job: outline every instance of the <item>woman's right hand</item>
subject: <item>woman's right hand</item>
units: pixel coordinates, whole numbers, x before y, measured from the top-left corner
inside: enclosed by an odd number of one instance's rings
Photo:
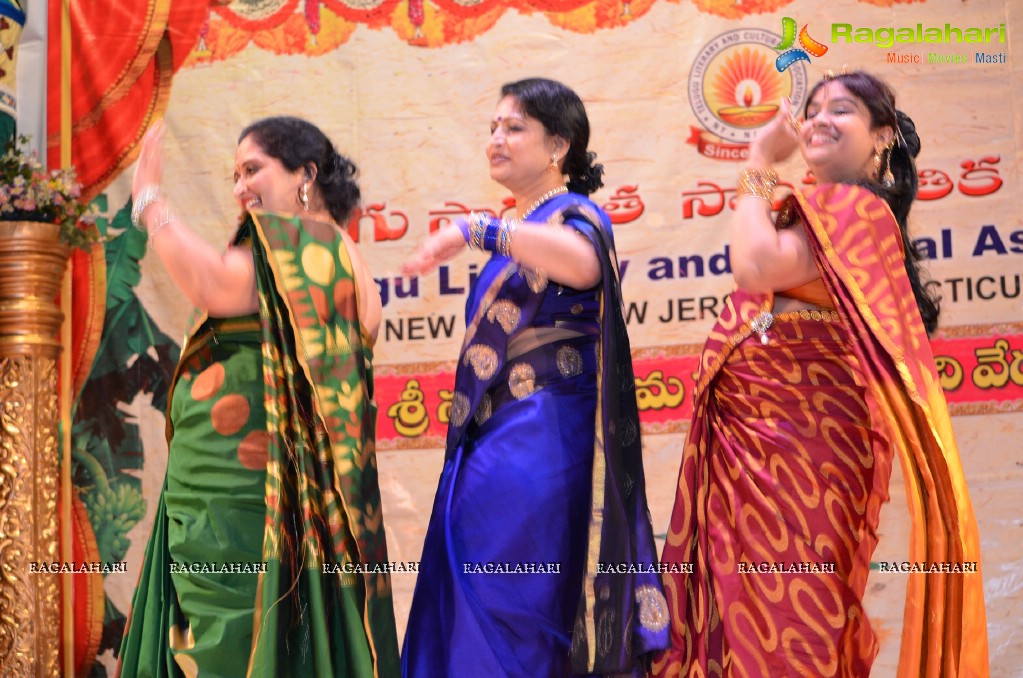
[[[769,123],[759,130],[750,146],[749,165],[755,167],[769,167],[788,159],[798,147],[801,140],[801,135],[802,123],[797,120],[792,113],[791,104],[788,98],[783,98],[779,112]]]
[[[159,187],[162,181],[163,161],[163,138],[165,127],[162,121],[157,121],[149,129],[144,136],[138,161],[135,168],[132,185],[132,193],[137,196],[145,186]]]
[[[401,270],[404,275],[414,275],[426,273],[458,254],[467,244],[461,229],[457,222],[452,222],[434,233],[417,249],[415,253],[404,262]]]

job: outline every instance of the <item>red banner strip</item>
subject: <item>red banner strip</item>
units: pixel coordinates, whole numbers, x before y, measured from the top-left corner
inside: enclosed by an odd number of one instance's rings
[[[1023,410],[1023,334],[974,337],[938,338],[932,342],[940,379],[954,414],[970,414]],[[376,397],[379,404],[377,439],[379,449],[441,447],[446,433],[454,380],[453,364],[438,363],[433,371],[430,365],[418,364],[405,374],[401,366],[392,366],[376,378]],[[692,414],[694,375],[698,362],[698,348],[692,347],[692,353],[675,354],[677,349],[643,349],[634,360],[640,417],[644,433],[669,433],[685,430]]]

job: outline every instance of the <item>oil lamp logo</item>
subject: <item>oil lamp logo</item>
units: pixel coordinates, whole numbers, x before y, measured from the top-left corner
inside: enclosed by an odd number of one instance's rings
[[[797,24],[795,20],[789,17],[783,17],[783,34],[781,42],[773,48],[777,51],[786,50],[776,58],[775,65],[777,71],[781,73],[800,60],[810,62],[810,55],[820,57],[827,53],[828,47],[814,40],[807,32],[808,24],[804,24],[797,37],[802,48],[792,48],[795,41]]]
[[[776,65],[776,61],[798,48],[778,55],[775,47],[795,41],[795,23],[792,21],[791,35],[781,36],[768,30],[741,28],[721,34],[706,44],[698,55],[691,69],[687,86],[690,103],[701,127],[692,126],[688,143],[696,145],[699,153],[712,159],[738,161],[748,157],[748,145],[757,130],[771,120],[780,108],[782,97],[788,97],[796,109],[800,107],[807,91],[807,78],[804,61],[809,61],[809,57],[787,57],[784,70]]]

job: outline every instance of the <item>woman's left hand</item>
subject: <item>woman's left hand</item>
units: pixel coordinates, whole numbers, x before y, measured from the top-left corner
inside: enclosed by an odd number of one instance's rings
[[[466,245],[465,238],[460,227],[454,222],[438,230],[429,237],[410,258],[405,261],[402,266],[402,273],[406,275],[414,275],[426,273],[457,255]]]

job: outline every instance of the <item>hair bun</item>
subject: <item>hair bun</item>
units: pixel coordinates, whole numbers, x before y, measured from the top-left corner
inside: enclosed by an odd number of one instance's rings
[[[898,132],[901,139],[905,145],[908,152],[911,157],[916,158],[921,150],[921,142],[916,130],[915,124],[911,118],[901,110],[896,110],[896,116],[899,128]]]
[[[338,155],[337,151],[330,147],[325,155],[322,164],[319,169],[321,173],[323,173],[325,177],[329,177],[338,170]]]

